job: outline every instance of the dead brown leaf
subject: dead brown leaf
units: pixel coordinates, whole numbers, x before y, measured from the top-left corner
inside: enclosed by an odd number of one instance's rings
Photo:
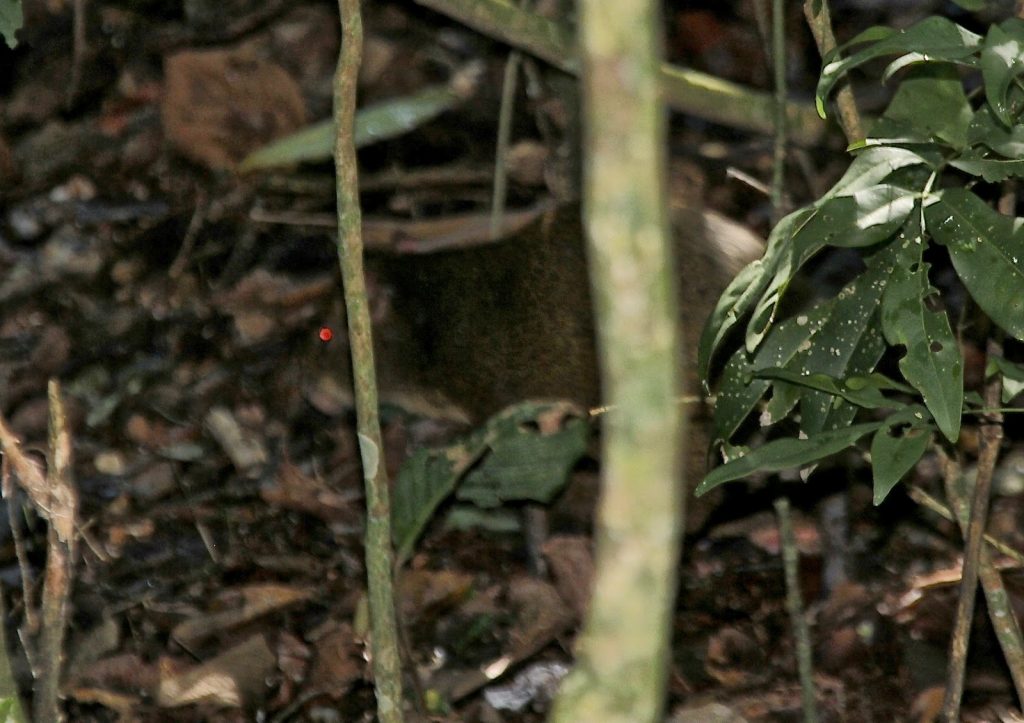
[[[214,169],[232,169],[249,153],[270,141],[301,128],[306,122],[305,105],[298,85],[284,69],[245,50],[230,50],[181,51],[165,58],[165,87],[161,107],[161,114],[166,135],[179,151],[198,163]]]

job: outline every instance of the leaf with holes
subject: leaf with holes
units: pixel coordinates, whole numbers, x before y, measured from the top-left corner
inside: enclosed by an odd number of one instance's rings
[[[884,426],[877,430],[873,437],[871,445],[871,455],[873,479],[873,501],[875,505],[880,504],[902,477],[914,467],[926,451],[931,438],[928,411],[919,406],[913,406],[888,417]]]
[[[919,234],[911,234],[899,247],[899,257],[882,300],[882,330],[889,344],[905,346],[905,353],[899,361],[900,370],[907,381],[920,392],[928,409],[942,432],[951,442],[956,442],[959,435],[963,404],[963,359],[944,310],[928,308],[929,300],[939,292],[928,281],[928,265],[922,261],[923,243]]]
[[[962,188],[951,188],[939,192],[925,209],[926,228],[936,241],[948,247],[953,266],[974,300],[997,325],[1016,338],[1024,341],[1024,232],[1021,219],[1003,215],[994,210],[973,193]]]

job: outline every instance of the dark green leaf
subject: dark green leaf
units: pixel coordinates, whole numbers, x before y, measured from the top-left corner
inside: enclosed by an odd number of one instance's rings
[[[405,134],[457,105],[461,98],[446,85],[435,85],[409,96],[385,101],[359,110],[355,119],[354,144],[358,148]],[[250,171],[262,168],[305,162],[326,161],[332,159],[335,140],[333,120],[327,120],[312,125],[271,143],[249,154],[239,166],[239,171]]]
[[[1002,401],[1005,405],[1024,390],[1024,365],[1011,362],[1001,357],[990,357],[986,366],[986,379],[997,373],[1002,375]]]
[[[873,370],[885,349],[877,312],[895,259],[894,243],[875,252],[867,261],[867,269],[837,295],[830,315],[804,351],[790,362],[789,370],[799,373],[823,374],[837,378],[866,375]],[[801,429],[807,434],[840,427],[850,422],[856,411],[854,407],[832,395],[814,391],[809,391],[801,395]]]
[[[968,130],[968,142],[972,145],[982,145],[1009,159],[1017,159],[1024,158],[1024,125],[1016,124],[1009,127],[1004,126],[994,115],[992,109],[986,105],[976,111]]]
[[[782,321],[771,329],[751,361],[749,353],[741,346],[726,363],[715,399],[714,410],[714,431],[716,441],[727,441],[752,411],[772,384],[767,380],[752,377],[756,370],[786,365],[797,354],[824,322],[829,312],[827,304],[819,304],[808,312]],[[765,425],[774,423],[779,417],[765,419]],[[788,413],[788,408],[780,414]],[[778,394],[779,385],[775,385]]]
[[[951,188],[936,194],[935,201],[925,208],[925,217],[928,231],[938,242],[947,246],[955,269],[974,300],[996,324],[1018,339],[1024,339],[1024,235],[1020,220],[999,214],[974,194],[962,188]]]
[[[997,25],[991,26],[982,46],[980,61],[987,101],[998,119],[1008,128],[1014,124],[1013,114],[1009,103],[1008,92],[1011,84],[1024,70],[1024,46],[1021,20],[1001,26]]]
[[[468,473],[455,492],[457,499],[470,502],[484,508],[496,507],[508,501],[534,501],[547,504],[563,489],[570,471],[586,450],[589,427],[583,419],[572,419],[560,431],[547,435],[521,429],[515,434],[501,435],[492,442],[490,454]]]
[[[859,407],[869,409],[897,409],[907,406],[903,403],[883,396],[878,379],[888,382],[883,375],[854,376],[847,379],[840,379],[822,374],[800,374],[787,369],[773,369],[757,371],[757,376],[767,379],[785,381],[793,385],[815,390],[839,397]]]
[[[900,413],[892,415],[887,419],[885,425],[874,434],[871,445],[871,458],[873,478],[873,501],[876,506],[881,503],[900,479],[915,466],[927,449],[931,437],[927,413],[922,407],[912,407]]]
[[[1024,160],[993,159],[976,157],[967,154],[965,157],[950,159],[950,165],[966,173],[983,178],[986,182],[995,183],[1014,177],[1024,177]]]
[[[981,42],[981,37],[942,17],[931,16],[906,29],[892,33],[873,29],[856,37],[840,50],[869,42],[867,47],[840,60],[831,59],[825,63],[816,93],[816,102],[820,116],[825,117],[824,102],[839,79],[850,70],[878,57],[899,53],[901,57],[889,66],[886,72],[888,76],[906,64],[930,61],[955,62],[965,63],[970,61]]]
[[[484,426],[445,448],[417,451],[400,469],[392,499],[392,520],[393,538],[399,565],[410,554],[416,541],[440,504],[454,492],[458,498],[483,506],[495,506],[505,500],[526,500],[549,501],[565,484],[567,473],[585,450],[589,426],[581,419],[569,419],[561,430],[551,435],[540,434],[535,422],[540,416],[554,413],[563,414],[569,409],[564,403],[527,402],[510,407],[491,418]]]
[[[880,428],[885,422],[870,422],[821,433],[802,439],[789,438],[772,441],[711,471],[697,487],[695,493],[698,497],[726,482],[741,479],[756,471],[772,472],[805,466],[850,447],[862,437]]]
[[[913,69],[901,82],[883,116],[871,129],[871,135],[905,135],[924,139],[929,142],[941,141],[957,149],[963,148],[967,141],[967,129],[972,119],[972,110],[963,89],[962,80],[954,67],[946,65],[929,65]]]
[[[741,319],[753,309],[754,313],[748,327],[745,345],[751,353],[760,342],[774,317],[777,305],[798,269],[825,244],[820,236],[829,234],[831,229],[818,223],[819,235],[806,231],[805,227],[820,213],[820,207],[839,197],[852,198],[830,210],[836,215],[855,218],[863,213],[862,229],[851,231],[847,245],[865,245],[874,237],[883,238],[889,232],[888,224],[898,225],[895,220],[912,198],[909,192],[894,189],[881,183],[893,173],[918,167],[932,167],[936,162],[917,152],[900,148],[878,147],[868,149],[858,154],[839,182],[814,205],[791,213],[781,220],[772,231],[764,258],[747,266],[729,286],[720,298],[703,331],[698,350],[698,371],[701,379],[706,379],[712,358],[721,342]]]
[[[915,218],[898,247],[899,256],[883,297],[882,308],[882,328],[888,343],[905,346],[905,353],[899,361],[900,369],[907,381],[920,392],[928,409],[935,419],[939,429],[954,444],[958,438],[963,407],[963,364],[958,344],[952,332],[947,315],[940,309],[930,310],[925,302],[938,291],[930,285],[928,278],[929,265],[922,261],[924,243]]]
[[[734,278],[719,298],[715,308],[705,324],[698,347],[698,373],[706,388],[711,361],[721,342],[757,300],[770,281],[775,260],[770,243],[765,258],[750,263]]]
[[[449,497],[464,473],[487,449],[482,440],[472,436],[459,445],[453,445],[443,450],[419,449],[405,462],[399,472],[392,497],[392,533],[398,566],[409,557],[418,538],[442,502]]]

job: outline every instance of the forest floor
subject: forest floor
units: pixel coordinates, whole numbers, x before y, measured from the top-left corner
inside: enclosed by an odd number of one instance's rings
[[[47,450],[47,380],[61,380],[73,448],[80,534],[67,631],[63,696],[73,721],[371,721],[375,702],[367,659],[362,486],[350,396],[339,374],[345,351],[333,222],[333,174],[329,161],[241,174],[237,163],[272,139],[329,116],[339,31],[333,4],[277,1],[81,3],[81,42],[74,43],[77,2],[28,3],[21,46],[0,54],[0,413],[31,456]],[[933,721],[941,696],[962,544],[954,526],[915,505],[899,487],[880,508],[871,505],[870,471],[853,454],[815,472],[809,483],[772,481],[733,490],[686,539],[673,627],[668,714],[673,721],[801,721],[800,694],[773,501],[783,493],[793,498],[802,591],[812,629],[818,707],[823,721]],[[524,531],[522,508],[459,516],[444,507],[419,541],[401,577],[399,603],[408,653],[435,720],[542,721],[555,685],[571,664],[574,635],[586,605],[599,460],[581,461],[550,513],[544,575]],[[506,47],[437,14],[397,1],[368,3],[361,97],[365,103],[406,96],[447,80],[469,61],[482,63],[483,77],[470,100],[392,141],[369,146],[361,154],[364,209],[383,236],[418,220],[473,213],[486,220]],[[531,60],[527,76],[545,90],[520,98],[514,118],[510,208],[526,208],[575,182],[555,151],[570,135],[563,76]],[[770,175],[771,140],[677,117],[672,126],[672,149],[702,171],[708,205],[764,234],[767,201],[725,176],[731,166],[763,179]],[[3,524],[0,552],[8,647],[22,690],[32,689],[23,643],[32,646],[47,545],[46,524],[21,494]],[[753,25],[739,13],[719,15],[674,11],[668,54],[673,59],[756,86],[767,82]],[[1013,691],[979,600],[963,720],[1015,720]],[[797,153],[797,200],[832,182],[843,167],[842,143],[832,139],[827,150]],[[423,421],[389,409],[382,419],[392,476],[422,433]],[[1019,495],[993,502],[991,531],[1019,548],[1023,544]],[[1011,568],[1004,574],[1016,607],[1024,603],[1024,574]],[[712,52],[685,34],[697,22],[715,43]],[[914,484],[938,490],[937,475],[921,468]],[[795,55],[810,53],[804,30],[793,30]],[[815,67],[809,61],[796,90],[813,88]],[[493,681],[482,672],[512,661]]]

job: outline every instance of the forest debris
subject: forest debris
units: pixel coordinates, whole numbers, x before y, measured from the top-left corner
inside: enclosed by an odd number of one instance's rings
[[[219,596],[222,600],[233,599],[233,605],[228,609],[212,613],[203,614],[185,621],[176,626],[170,636],[187,649],[191,649],[213,635],[237,627],[261,617],[307,600],[313,596],[313,592],[310,588],[270,583],[251,585],[228,591]]]
[[[578,619],[583,619],[590,597],[594,572],[594,562],[589,538],[582,536],[559,535],[551,537],[542,547],[543,554],[550,568],[555,586],[563,600],[568,603]]]
[[[253,636],[204,663],[182,672],[162,672],[156,691],[156,702],[162,707],[176,707],[201,702],[236,708],[260,700],[265,690],[265,680],[274,667],[276,659],[262,634]]]
[[[362,659],[363,647],[349,623],[332,621],[315,641],[315,658],[309,673],[308,683],[312,689],[325,692],[336,700],[343,697],[354,682],[358,681],[363,675],[365,665]]]
[[[279,465],[271,483],[264,485],[260,492],[262,499],[269,504],[284,509],[295,510],[332,523],[347,523],[354,527],[359,528],[359,509],[358,500],[333,490],[318,476],[308,475],[290,461],[284,460]]]
[[[204,419],[207,429],[228,455],[236,469],[242,474],[249,475],[257,472],[267,462],[268,454],[261,438],[255,432],[243,428],[228,409],[219,406],[211,409]]]
[[[468,573],[450,570],[413,569],[403,572],[399,580],[398,596],[402,619],[408,624],[412,624],[421,619],[428,613],[440,613],[452,607],[468,596],[472,588],[473,576]]]
[[[299,86],[284,69],[245,50],[224,50],[184,51],[168,56],[165,60],[166,85],[162,103],[161,114],[166,135],[179,151],[194,161],[213,169],[231,169],[250,152],[270,141],[292,132],[306,124],[306,111]]]
[[[566,664],[559,662],[540,662],[528,666],[517,674],[507,684],[491,686],[484,689],[483,695],[488,704],[497,710],[519,713],[523,712],[529,706],[546,706],[553,700],[559,685],[571,668]]]

